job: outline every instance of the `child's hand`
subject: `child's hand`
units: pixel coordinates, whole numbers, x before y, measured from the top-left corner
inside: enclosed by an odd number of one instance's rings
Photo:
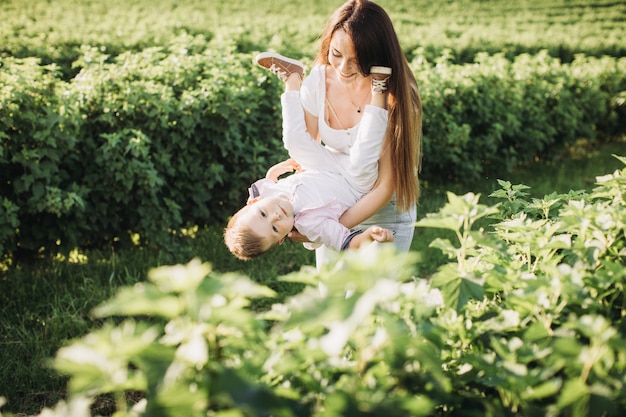
[[[275,165],[270,168],[267,172],[265,177],[277,183],[279,177],[284,174],[290,172],[301,172],[303,171],[300,165],[292,157]]]
[[[394,237],[393,232],[387,229],[383,228],[379,226],[370,226],[366,231],[369,235],[371,239],[380,242],[390,242],[394,241]]]
[[[309,242],[309,239],[305,237],[305,236],[301,234],[295,229],[292,230],[292,231],[288,233],[287,237],[292,241],[298,243],[304,243]]]
[[[360,248],[362,244],[374,241],[381,242],[390,242],[394,241],[394,237],[393,232],[387,229],[383,228],[379,226],[371,226],[363,232],[353,237],[349,244],[349,249],[356,249]]]

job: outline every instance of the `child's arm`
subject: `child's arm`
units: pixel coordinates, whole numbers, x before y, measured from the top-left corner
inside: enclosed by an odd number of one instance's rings
[[[300,166],[294,158],[290,158],[286,160],[278,163],[271,167],[266,173],[266,177],[274,182],[277,182],[280,176],[286,173],[293,172],[303,172]]]
[[[351,249],[356,249],[366,243],[374,241],[383,242],[390,242],[394,241],[394,236],[392,231],[379,226],[372,226],[362,231],[360,230],[350,231],[342,225],[335,219],[328,217],[326,213],[314,210],[301,214],[299,227],[301,235],[308,237],[309,241],[318,244],[322,244],[337,251],[341,251]]]
[[[362,244],[374,241],[381,242],[392,242],[394,238],[393,232],[387,229],[377,226],[371,226],[362,233],[355,235],[352,239],[349,244],[349,249],[358,249]]]

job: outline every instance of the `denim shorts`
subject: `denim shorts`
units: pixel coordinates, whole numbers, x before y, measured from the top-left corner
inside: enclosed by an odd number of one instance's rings
[[[396,210],[396,202],[394,197],[391,202],[380,210],[366,221],[356,226],[353,230],[360,229],[364,230],[370,226],[377,225],[390,230],[394,233],[394,244],[399,252],[408,252],[411,246],[412,241],[415,229],[416,215],[416,206],[414,205],[410,210],[400,213]],[[318,268],[323,265],[334,260],[339,253],[325,246],[322,246],[316,250],[316,264]]]

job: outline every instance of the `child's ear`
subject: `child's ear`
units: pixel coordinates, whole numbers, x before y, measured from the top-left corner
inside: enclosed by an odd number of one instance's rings
[[[262,199],[262,197],[258,196],[260,197],[256,197],[248,199],[246,205],[250,205],[255,203]]]
[[[282,245],[285,240],[285,237],[281,238],[278,242],[278,245]]]

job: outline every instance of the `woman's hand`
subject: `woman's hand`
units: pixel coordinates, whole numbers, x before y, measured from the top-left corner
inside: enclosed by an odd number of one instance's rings
[[[295,159],[290,158],[273,166],[268,170],[266,174],[266,178],[272,180],[273,182],[277,182],[280,176],[287,173],[296,171],[296,173],[303,172],[302,168]]]

